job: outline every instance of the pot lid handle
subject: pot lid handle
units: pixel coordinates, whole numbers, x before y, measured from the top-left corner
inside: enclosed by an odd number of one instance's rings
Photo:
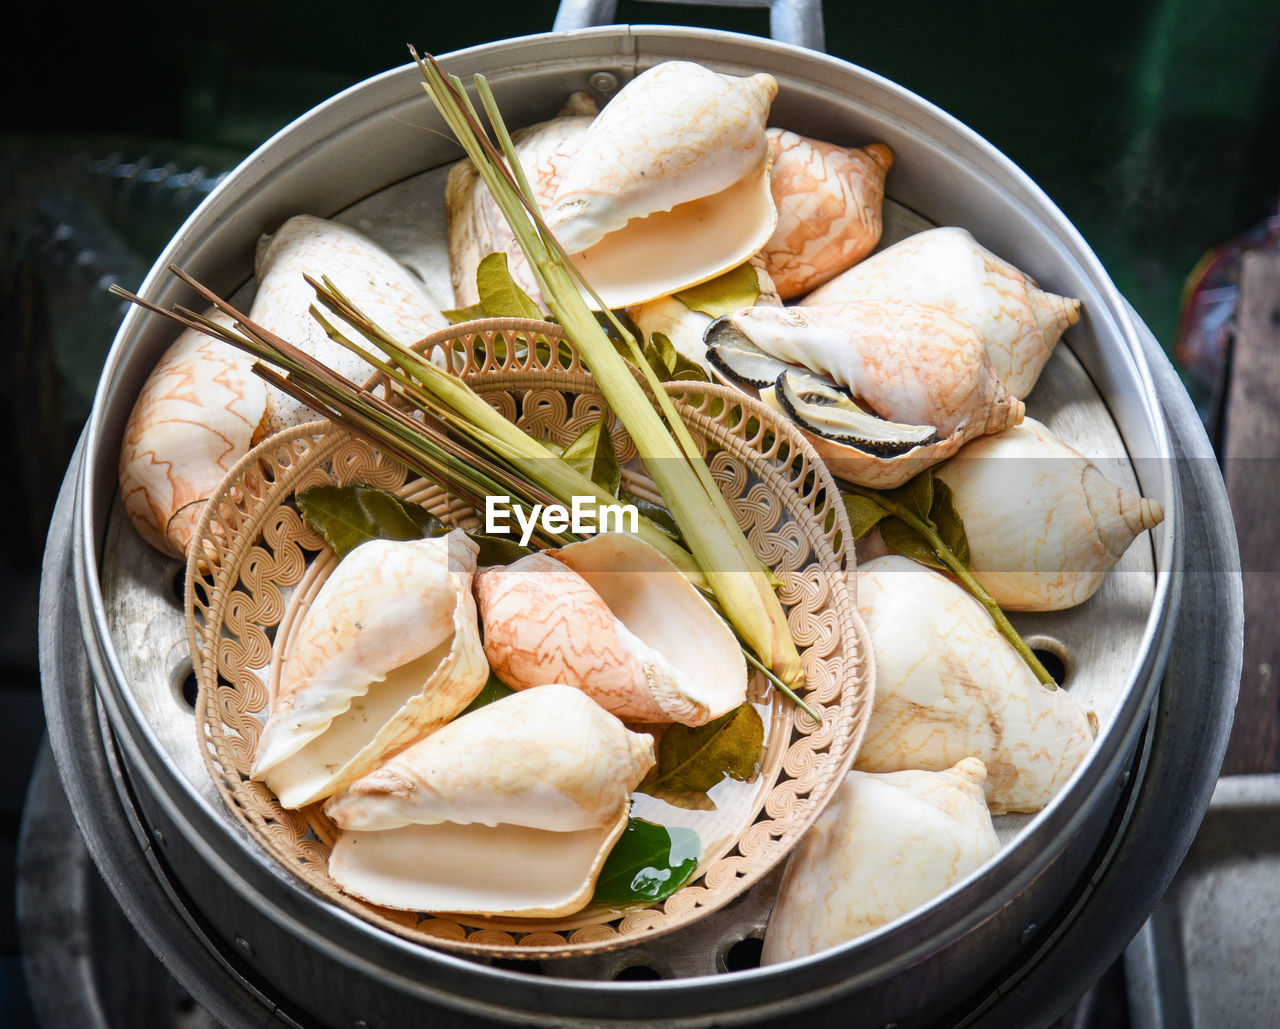
[[[825,49],[822,0],[666,0],[666,2],[726,7],[755,8],[767,7],[770,12],[770,31],[772,39],[821,52]],[[554,31],[566,31],[614,23],[617,0],[561,0],[553,26]]]

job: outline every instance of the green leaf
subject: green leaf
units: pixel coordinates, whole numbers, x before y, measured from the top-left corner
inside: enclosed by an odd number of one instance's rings
[[[457,717],[464,715],[510,695],[514,694],[514,690],[498,679],[494,673],[490,670],[488,680],[479,693]]]
[[[933,503],[934,489],[934,477],[931,469],[926,469],[902,486],[887,492],[885,496],[902,505],[925,521],[929,521]]]
[[[691,727],[674,722],[664,733],[658,745],[657,776],[648,786],[677,791],[706,792],[727,776],[744,782],[755,774],[763,747],[763,722],[757,710],[750,704],[743,705],[701,726]]]
[[[526,318],[540,320],[544,317],[540,308],[516,283],[509,272],[506,253],[494,252],[483,257],[477,268],[477,290],[484,313],[488,317]]]
[[[442,312],[451,324],[458,324],[463,322],[481,319],[487,316],[484,307],[480,302],[464,308],[443,310]]]
[[[885,519],[880,525],[881,536],[887,546],[896,552],[918,563],[943,571],[948,570],[938,559],[933,550],[922,536],[899,518],[891,517]]]
[[[621,482],[621,471],[618,456],[608,429],[608,415],[603,413],[597,422],[580,433],[561,453],[560,458],[607,491],[616,496]]]
[[[711,378],[703,367],[676,351],[675,364],[670,376],[670,380],[679,381],[688,381],[711,382]]]
[[[701,848],[697,833],[687,828],[668,827],[632,818],[603,864],[593,895],[593,903],[611,906],[627,905],[636,903],[651,904],[669,897],[689,879],[696,869]]]
[[[312,487],[298,494],[296,499],[299,511],[305,520],[320,533],[339,558],[345,557],[355,547],[371,539],[410,540],[439,535],[447,531],[447,527],[425,509],[386,491],[360,483],[348,486],[323,485]]]
[[[509,564],[533,552],[533,548],[523,546],[507,537],[491,535],[473,531],[466,534],[479,548],[476,564],[480,567]]]
[[[887,511],[872,499],[858,494],[846,493],[842,498],[855,540],[864,538],[888,515]]]
[[[934,477],[934,496],[929,518],[934,524],[940,537],[964,567],[969,568],[971,557],[967,536],[961,515],[955,505],[952,492],[944,480]]]
[[[759,296],[759,279],[755,268],[747,262],[714,279],[675,294],[690,309],[718,318],[755,304]]]
[[[675,368],[678,354],[670,340],[664,333],[654,331],[650,336],[643,349],[643,355],[661,382],[670,379]]]
[[[639,514],[652,523],[657,528],[673,539],[678,541],[682,539],[678,524],[670,512],[663,506],[620,487],[616,494],[617,498],[623,503],[635,506]]]

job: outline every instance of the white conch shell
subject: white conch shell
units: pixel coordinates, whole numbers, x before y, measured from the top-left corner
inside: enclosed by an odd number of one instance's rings
[[[1080,301],[1041,290],[1030,277],[978,244],[969,232],[959,227],[942,227],[915,234],[856,265],[802,300],[802,305],[823,305],[867,298],[897,298],[944,307],[975,326],[984,339],[995,371],[1014,396],[1027,397],[1064,330],[1079,321]]]
[[[942,772],[912,770],[880,774],[851,771],[812,827],[805,833],[789,859],[765,935],[761,964],[771,964],[808,956],[868,933],[924,906],[985,864],[1000,847],[983,795],[986,772],[981,760],[971,757]]]
[[[855,767],[864,771],[884,772],[918,768],[942,771],[969,755],[981,758],[987,769],[986,797],[992,813],[1037,811],[1050,801],[1088,754],[1094,738],[1088,717],[1066,690],[1045,688],[998,630],[985,610],[968,592],[942,575],[900,556],[885,556],[860,565],[857,578],[858,608],[866,624],[877,661],[876,701]]]
[[[776,217],[769,187],[769,150],[764,126],[778,83],[768,74],[738,77],[719,74],[690,62],[674,61],[659,64],[633,79],[607,104],[582,138],[580,154],[562,177],[546,222],[608,308],[626,307],[671,294],[737,267],[762,247],[773,233]]]
[[[296,808],[321,799],[362,775],[394,751],[452,719],[478,694],[488,677],[471,591],[477,548],[459,529],[445,536],[406,542],[373,540],[360,545],[344,558],[323,584],[290,638],[281,666],[280,683],[256,751],[251,777],[266,782],[285,807]]]
[[[652,736],[632,732],[580,690],[563,684],[548,684],[512,694],[462,716],[404,750],[327,801],[324,812],[342,829],[383,830],[410,824],[459,823],[510,824],[563,832],[610,824],[655,760]]]
[[[805,367],[849,389],[856,400],[883,418],[905,424],[935,426],[940,441],[891,458],[876,457],[850,446],[805,433],[837,475],[847,480],[878,488],[897,486],[921,470],[954,454],[966,441],[981,434],[998,432],[1023,420],[1024,404],[1007,392],[994,373],[980,337],[971,326],[937,307],[898,301],[866,300],[830,306],[781,308],[762,306],[744,309],[729,317],[734,326],[759,348],[784,362]]]
[[[328,337],[324,328],[308,311],[318,305],[313,288],[304,280],[304,273],[318,280],[327,275],[364,315],[395,339],[408,345],[449,324],[419,280],[405,267],[365,235],[343,224],[300,214],[286,221],[274,234],[264,236],[258,241],[255,263],[258,288],[248,317],[355,382],[363,382],[374,370],[365,361]],[[269,391],[268,420],[271,432],[316,419],[316,413],[304,404],[276,390]],[[363,342],[363,336],[340,317],[325,309],[324,316],[357,345]]]
[[[627,534],[605,533],[551,552],[534,553],[508,566],[482,569],[475,579],[487,657],[500,680],[517,690],[555,681],[580,688],[610,712],[627,721],[702,724],[745,703],[746,664],[730,629],[684,576],[653,547]]]
[[[148,543],[179,558],[184,555],[207,500],[233,466],[264,436],[267,383],[252,372],[253,359],[240,351],[197,330],[186,329],[168,349],[148,377],[126,423],[119,464],[120,495],[132,524]],[[205,316],[226,327],[233,325],[231,317],[211,309]]]
[[[1119,558],[1139,534],[1164,520],[1160,503],[1136,495],[1110,481],[1094,463],[1051,433],[1044,425],[1028,417],[1021,425],[970,443],[935,473],[948,484],[965,525],[974,576],[1003,608],[1015,610],[1060,610],[1084,602],[1095,592]]]
[[[475,273],[482,258],[492,252],[505,252],[511,277],[535,302],[542,303],[540,291],[526,259],[507,222],[470,159],[462,159],[450,171],[446,186],[446,216],[452,285],[456,306],[463,308],[479,302]],[[576,157],[581,140],[598,110],[589,93],[573,93],[557,117],[511,134],[518,158],[530,182],[536,202],[544,211],[549,208],[564,171]]]
[[[771,189],[779,220],[773,234],[761,253],[783,300],[801,296],[865,258],[881,239],[885,175],[893,163],[892,150],[879,142],[862,148],[847,148],[808,138],[780,128],[766,130],[772,149]]]
[[[331,855],[330,873],[345,890],[378,904],[400,909],[533,916],[568,915],[587,904],[604,858],[627,820],[630,794],[654,763],[653,737],[632,732],[578,689],[551,683],[511,695],[463,716],[409,748],[329,800],[324,809],[341,830]]]
[[[705,331],[713,320],[711,316],[691,308],[678,298],[671,295],[629,308],[627,313],[647,339],[655,332],[663,333],[671,342],[678,353],[699,366],[714,378],[715,372],[706,357]],[[755,305],[782,306],[776,286],[765,267],[761,255],[754,255],[749,262],[756,271],[759,294]]]

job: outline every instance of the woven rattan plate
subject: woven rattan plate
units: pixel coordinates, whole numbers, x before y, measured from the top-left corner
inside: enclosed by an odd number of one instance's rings
[[[773,569],[806,675],[805,701],[822,716],[821,726],[756,677],[748,694],[766,722],[765,750],[757,777],[714,795],[716,811],[685,810],[637,793],[635,816],[695,828],[704,844],[696,876],[662,904],[623,910],[591,908],[564,920],[518,920],[385,910],[342,892],[327,874],[328,853],[336,831],[317,806],[292,812],[247,774],[269,703],[274,651],[285,651],[290,633],[336,560],[322,540],[297,514],[292,497],[313,484],[368,482],[421,503],[448,523],[474,529],[476,512],[344,430],[323,422],[292,428],[262,443],[235,467],[209,502],[189,553],[186,594],[187,621],[198,685],[197,726],[208,769],[231,811],[268,852],[326,898],[388,930],[424,943],[475,955],[537,958],[567,956],[614,948],[681,927],[729,902],[777,864],[813,822],[852,763],[872,706],[870,652],[853,601],[853,543],[838,491],[807,441],[760,404],[724,387],[685,381],[667,387],[756,553]],[[442,348],[473,389],[532,435],[565,445],[598,419],[605,404],[571,348],[544,322],[486,321],[453,327],[422,342],[425,349]],[[614,440],[624,467],[624,484],[634,493],[656,497],[625,431],[615,425]],[[509,346],[518,334],[539,346]]]

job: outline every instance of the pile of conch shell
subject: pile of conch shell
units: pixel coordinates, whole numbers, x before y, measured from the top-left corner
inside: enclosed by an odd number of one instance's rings
[[[183,558],[207,500],[231,468],[258,442],[282,428],[314,419],[315,415],[297,401],[268,385],[252,372],[253,360],[229,345],[188,329],[173,343],[147,378],[126,425],[119,464],[120,493],[129,519],[145,540],[164,552]],[[358,381],[367,377],[367,368],[356,356],[331,340],[309,312],[316,296],[302,275],[329,276],[357,306],[396,338],[412,342],[448,324],[414,275],[364,235],[344,225],[301,214],[288,220],[275,234],[261,238],[256,255],[257,293],[248,317]],[[360,335],[335,316],[332,320],[352,339]],[[229,324],[220,314],[214,320]]]
[[[563,684],[546,684],[508,696],[467,714],[411,746],[328,801],[324,809],[340,830],[330,861],[330,874],[346,891],[383,906],[413,910],[551,917],[573,913],[588,903],[603,861],[628,822],[629,795],[655,762],[652,736],[631,731],[579,690]]]
[[[746,663],[731,631],[703,597],[659,552],[637,537],[607,532],[557,550],[534,553],[508,565],[484,569],[477,578],[476,592],[485,629],[484,651],[501,681],[518,690],[552,680],[577,686],[620,719],[645,723],[678,721],[690,725],[702,724],[745,703]]]
[[[855,768],[872,773],[913,769],[942,770],[974,755],[986,765],[985,793],[992,813],[1035,812],[1048,803],[1062,788],[1090,751],[1095,733],[1090,718],[1066,689],[1046,689],[996,628],[990,616],[972,595],[943,575],[896,554],[864,562],[857,572],[857,607],[867,627],[876,660],[876,699]]]
[[[935,472],[947,484],[964,523],[971,554],[970,570],[995,601],[1007,610],[1058,611],[1081,603],[1090,598],[1139,533],[1153,528],[1164,519],[1161,504],[1134,494],[1110,481],[1096,464],[1052,434],[1044,425],[1028,417],[1017,427],[974,441]]]
[[[353,549],[326,578],[293,631],[278,643],[279,679],[250,771],[292,809],[327,799],[324,810],[338,828],[329,872],[345,891],[383,906],[415,910],[549,917],[572,913],[587,904],[604,860],[628,822],[630,794],[654,764],[653,738],[622,723],[704,722],[745,703],[747,671],[737,640],[704,598],[664,556],[636,537],[612,532],[476,573],[476,545],[459,530],[413,542],[369,541]],[[518,692],[467,712],[489,675],[492,670]]]
[[[948,769],[936,772],[913,770],[885,773],[850,772],[813,826],[808,831],[791,854],[765,934],[761,964],[772,964],[804,957],[866,934],[923,906],[984,865],[1000,848],[983,793],[986,771],[981,761],[969,756]]]

